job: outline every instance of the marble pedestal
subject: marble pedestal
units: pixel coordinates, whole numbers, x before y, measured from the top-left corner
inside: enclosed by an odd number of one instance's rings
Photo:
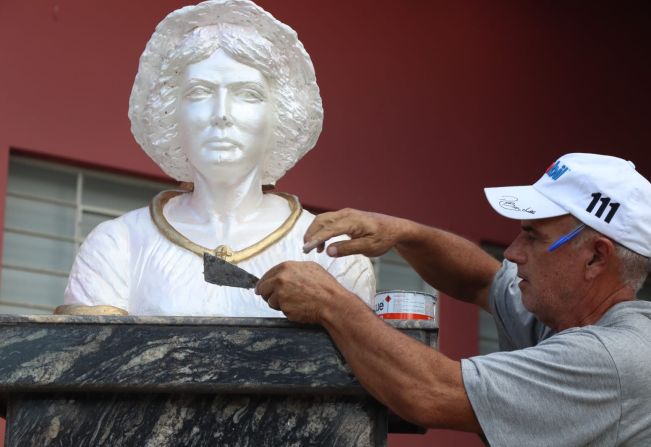
[[[46,316],[21,317],[0,315],[0,398],[7,420],[6,446],[274,446],[385,446],[387,434],[387,410],[364,391],[355,378],[325,331],[318,327],[296,325],[280,319]],[[398,329],[430,346],[436,346],[438,330],[433,322],[403,321],[394,324]]]

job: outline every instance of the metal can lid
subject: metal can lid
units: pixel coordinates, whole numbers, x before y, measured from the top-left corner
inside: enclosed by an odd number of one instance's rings
[[[433,292],[435,293],[431,293],[420,291],[407,290],[395,289],[391,289],[393,290],[388,290],[377,292],[376,291],[375,297],[382,295],[390,294],[395,293],[401,293],[418,295],[422,295],[431,297],[436,301],[438,297],[438,291]]]

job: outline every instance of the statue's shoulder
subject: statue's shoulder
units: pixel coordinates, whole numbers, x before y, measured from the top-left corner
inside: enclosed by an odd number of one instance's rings
[[[302,236],[310,225],[314,220],[316,216],[312,213],[304,209],[302,209],[300,214],[297,219],[292,232],[298,233]]]
[[[129,211],[118,217],[113,220],[123,225],[130,226],[139,226],[145,223],[152,223],[151,215],[149,207],[143,207],[133,210]]]
[[[127,240],[144,233],[150,233],[153,226],[148,206],[130,211],[112,219],[102,222],[95,227],[87,237],[88,240],[92,240],[108,238],[116,240]]]
[[[316,215],[307,210],[303,208],[300,215],[299,220],[302,220],[308,223],[308,226],[316,217]]]

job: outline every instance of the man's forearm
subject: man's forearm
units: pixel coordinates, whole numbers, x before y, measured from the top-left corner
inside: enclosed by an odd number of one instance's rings
[[[460,364],[385,324],[360,300],[346,291],[341,297],[335,297],[322,311],[321,323],[326,328],[344,356],[358,379],[366,390],[400,416],[421,426],[456,429],[477,432],[481,430],[472,410],[462,382]]]
[[[418,273],[426,282],[445,294],[461,300],[479,305],[488,310],[488,292],[491,283],[501,264],[475,244],[457,235],[410,221],[404,221],[404,229],[396,246],[397,251]]]

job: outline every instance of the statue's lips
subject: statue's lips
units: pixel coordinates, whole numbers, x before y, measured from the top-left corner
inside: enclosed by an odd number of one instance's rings
[[[217,150],[233,150],[238,148],[239,144],[232,140],[228,139],[211,139],[205,142],[205,146],[210,149]]]

